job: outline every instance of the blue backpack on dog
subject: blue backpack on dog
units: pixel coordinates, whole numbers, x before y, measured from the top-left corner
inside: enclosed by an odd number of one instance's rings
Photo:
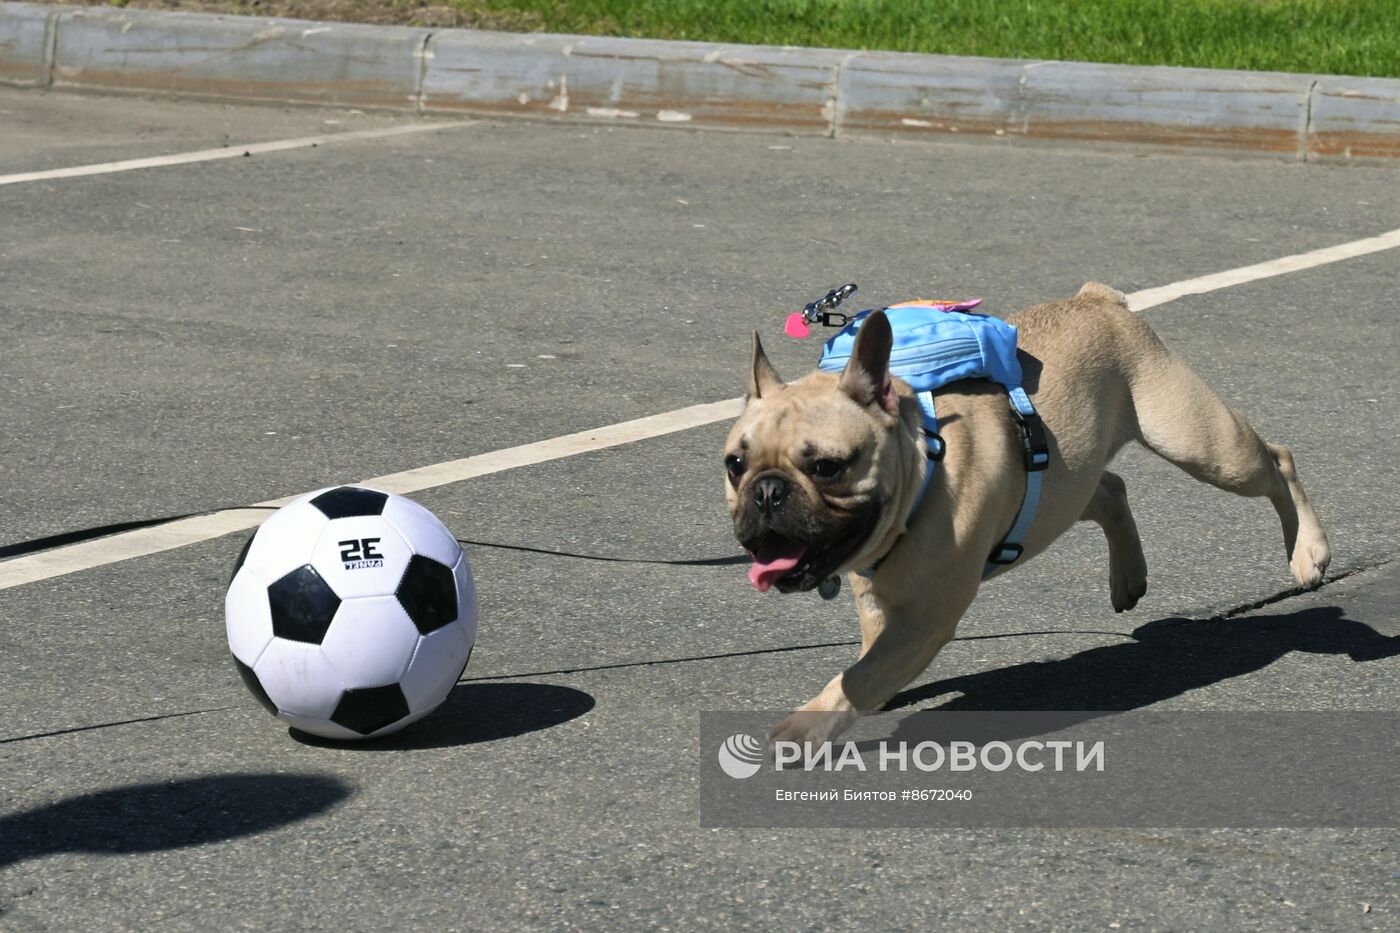
[[[980,299],[967,302],[922,300],[900,303],[883,309],[893,331],[890,371],[917,391],[930,463],[910,514],[916,513],[945,446],[938,430],[933,391],[960,379],[988,379],[1004,387],[1021,430],[1027,483],[1022,505],[1010,530],[990,555],[982,576],[987,577],[1002,566],[1013,564],[1023,553],[1022,542],[1032,523],[1040,495],[1043,473],[1049,463],[1049,450],[1041,420],[1021,384],[1022,372],[1016,351],[1017,328],[995,317],[969,312],[980,304]],[[858,328],[873,310],[863,311],[850,317],[834,313],[834,307],[856,290],[855,285],[848,285],[807,306],[805,311],[790,317],[785,331],[793,337],[807,336],[806,325],[817,322],[843,328],[826,342],[817,367],[823,371],[840,373],[849,361]]]

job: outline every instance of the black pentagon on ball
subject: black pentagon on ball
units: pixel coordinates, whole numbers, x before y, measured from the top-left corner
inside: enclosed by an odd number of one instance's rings
[[[396,591],[396,597],[421,634],[427,634],[449,624],[457,619],[458,611],[455,581],[451,569],[441,563],[421,555],[413,555],[410,559]]]
[[[273,632],[279,638],[320,645],[339,607],[341,600],[313,567],[307,563],[268,586],[268,594]]]
[[[329,519],[380,515],[388,498],[386,493],[358,487],[342,486],[327,491],[310,500],[311,504],[321,511]]]
[[[332,722],[363,735],[367,735],[398,721],[409,714],[409,706],[401,688],[396,683],[386,686],[350,689],[345,691],[330,718]]]
[[[254,670],[241,662],[235,655],[232,659],[239,675],[258,703],[266,709],[269,713],[276,714],[278,709],[261,684]]]

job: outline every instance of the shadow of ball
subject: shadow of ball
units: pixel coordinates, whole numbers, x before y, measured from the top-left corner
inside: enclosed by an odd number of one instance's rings
[[[596,701],[590,694],[570,687],[533,683],[490,683],[473,682],[458,684],[440,707],[423,719],[406,727],[403,731],[382,738],[363,741],[341,741],[314,736],[291,728],[288,734],[304,745],[352,750],[426,749],[467,745],[516,737],[556,726],[583,715],[594,707]]]

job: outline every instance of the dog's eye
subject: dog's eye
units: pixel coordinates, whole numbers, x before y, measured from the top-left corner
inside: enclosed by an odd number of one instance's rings
[[[732,483],[736,484],[746,469],[746,465],[743,459],[738,455],[731,454],[725,457],[725,464],[729,479]]]
[[[846,462],[828,458],[822,458],[813,462],[811,469],[812,475],[820,479],[834,479],[841,475],[845,470],[847,466]]]

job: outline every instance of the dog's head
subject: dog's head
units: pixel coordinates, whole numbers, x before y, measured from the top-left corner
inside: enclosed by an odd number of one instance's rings
[[[840,376],[817,371],[791,384],[783,383],[765,355],[758,334],[754,333],[745,409],[731,430],[725,447],[726,491],[736,538],[755,557],[749,578],[761,592],[775,586],[782,592],[809,590],[834,574],[865,566],[877,555],[872,554],[908,503],[907,445],[902,444],[901,400],[913,394],[889,375],[892,330],[882,311],[868,315],[857,333],[850,360]]]

